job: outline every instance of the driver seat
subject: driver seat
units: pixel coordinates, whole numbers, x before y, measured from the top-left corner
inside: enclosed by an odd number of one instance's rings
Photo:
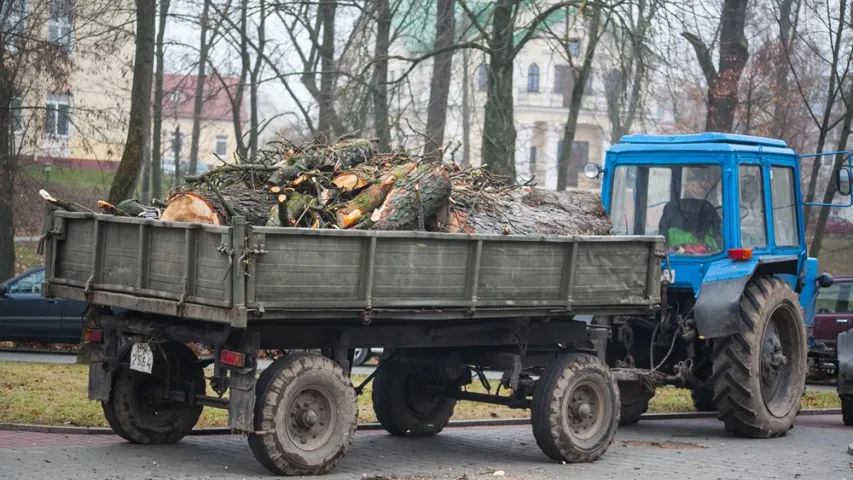
[[[669,229],[674,227],[692,233],[697,239],[709,234],[713,237],[717,237],[721,234],[722,222],[715,208],[707,199],[682,199],[667,202],[663,210],[659,225],[659,234],[667,238]]]

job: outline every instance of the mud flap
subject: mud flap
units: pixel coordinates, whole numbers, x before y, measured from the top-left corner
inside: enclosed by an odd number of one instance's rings
[[[88,398],[91,400],[101,401],[105,402],[110,400],[110,396],[113,382],[114,373],[118,364],[118,358],[116,354],[117,348],[118,338],[115,332],[111,330],[105,330],[104,335],[104,343],[98,346],[90,345],[90,360],[88,384]]]
[[[853,395],[853,330],[849,330],[838,335],[837,344],[838,367],[837,386],[839,395]]]
[[[250,433],[254,431],[254,417],[257,362],[255,361],[253,367],[239,370],[231,370],[231,375],[229,387],[230,392],[229,405],[229,427],[232,431]],[[241,349],[250,358],[256,359],[259,348],[259,335],[256,331],[247,336],[249,337]]]
[[[731,335],[742,330],[739,308],[740,299],[747,283],[751,279],[750,274],[738,277],[702,283],[699,295],[694,308],[694,316],[698,333],[708,338],[718,338]]]

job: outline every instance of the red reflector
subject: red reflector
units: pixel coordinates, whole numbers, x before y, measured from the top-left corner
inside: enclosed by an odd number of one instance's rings
[[[222,350],[220,354],[220,362],[227,365],[236,367],[241,368],[245,368],[245,354],[237,352],[226,350]]]
[[[752,248],[741,248],[739,249],[728,249],[728,258],[737,261],[744,261],[752,259]]]
[[[103,330],[86,330],[84,334],[84,341],[87,343],[103,343]]]

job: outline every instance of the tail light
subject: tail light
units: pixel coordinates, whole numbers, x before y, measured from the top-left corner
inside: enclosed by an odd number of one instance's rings
[[[87,343],[103,343],[104,334],[103,330],[86,330],[84,333],[84,341]]]
[[[751,248],[740,248],[736,249],[728,249],[728,258],[737,261],[744,261],[751,260],[753,252]]]
[[[246,358],[245,354],[238,352],[227,350],[221,350],[220,355],[220,362],[227,365],[239,368],[244,368],[246,363]]]

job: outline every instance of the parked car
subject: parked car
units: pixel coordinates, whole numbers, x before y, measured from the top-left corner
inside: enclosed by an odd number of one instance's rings
[[[819,289],[815,309],[815,316],[813,328],[813,343],[810,348],[809,357],[809,365],[810,377],[815,380],[820,380],[833,378],[837,371],[836,345],[838,334],[853,328],[853,276],[834,277],[833,286]]]
[[[843,217],[836,215],[830,215],[827,219],[825,229],[826,233],[835,234],[848,234],[853,233],[853,223]]]
[[[55,343],[79,343],[82,335],[82,319],[87,303],[57,298],[48,299],[41,296],[41,287],[45,274],[44,266],[27,271],[20,275],[0,284],[0,341]]]

